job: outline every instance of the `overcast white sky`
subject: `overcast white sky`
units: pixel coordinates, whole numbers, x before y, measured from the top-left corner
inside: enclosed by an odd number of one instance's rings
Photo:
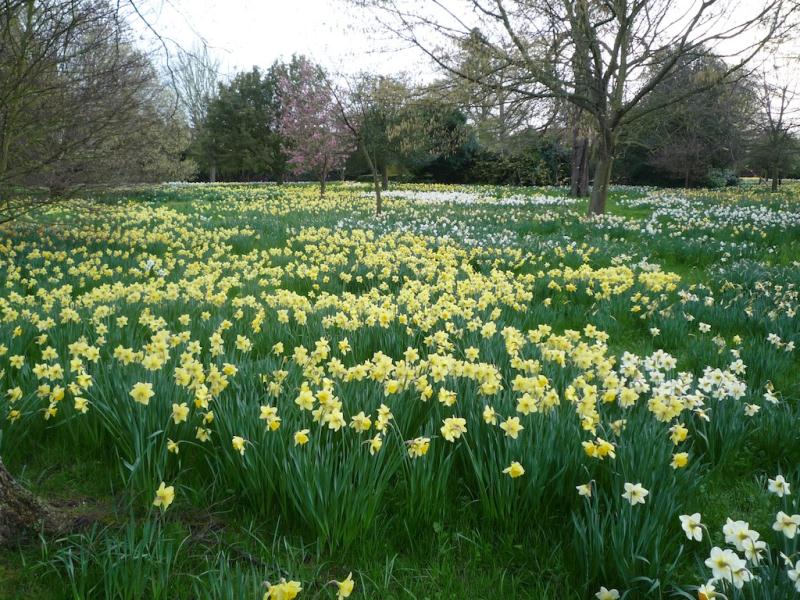
[[[416,80],[431,80],[435,75],[430,61],[415,49],[403,48],[398,41],[379,29],[364,9],[360,9],[343,0],[138,0],[137,5],[144,11],[148,21],[158,33],[188,50],[202,38],[207,43],[212,54],[221,60],[223,75],[231,75],[240,70],[248,70],[255,65],[266,68],[277,59],[289,59],[293,53],[305,54],[332,72],[349,73],[364,70],[386,74],[405,72]],[[780,69],[777,78],[798,85],[798,62]],[[131,21],[141,34],[145,44],[154,45],[157,41],[138,18]],[[737,20],[742,18],[738,11],[747,7],[750,0],[730,0],[738,7],[734,14]],[[800,54],[800,33],[791,45],[791,55]],[[691,6],[699,0],[673,0]]]
[[[230,74],[240,70],[248,70],[253,66],[268,67],[276,58],[288,59],[294,53],[305,54],[332,71],[347,72],[366,70],[387,73],[407,71],[417,75],[420,69],[430,72],[430,67],[413,50],[386,52],[387,46],[398,47],[396,42],[377,39],[374,31],[365,32],[365,13],[341,0],[151,0],[143,4],[148,20],[159,33],[186,48],[190,48],[199,37],[205,39],[212,53],[222,61],[223,71]],[[152,38],[141,24],[132,19],[137,29],[142,31],[145,41],[152,43]]]

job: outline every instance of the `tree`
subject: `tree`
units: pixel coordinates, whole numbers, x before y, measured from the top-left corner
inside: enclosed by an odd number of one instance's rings
[[[573,106],[567,106],[565,110],[566,116],[566,128],[571,137],[571,150],[570,195],[579,198],[589,196],[589,175],[591,144],[592,127],[583,110]]]
[[[457,62],[459,72],[466,74],[467,78],[447,73],[443,86],[446,91],[444,98],[451,101],[464,111],[469,122],[474,126],[477,140],[482,147],[491,152],[504,156],[512,152],[512,136],[524,130],[529,130],[535,121],[538,126],[545,126],[552,121],[552,104],[541,100],[535,100],[509,89],[509,83],[520,77],[514,70],[514,66],[501,63],[483,50],[482,35],[479,30],[474,30],[459,44]]]
[[[381,190],[388,189],[388,163],[394,157],[399,155],[400,149],[396,138],[392,132],[399,119],[408,97],[409,90],[403,82],[385,77],[374,76],[364,72],[346,80],[347,89],[340,92],[333,91],[336,103],[341,113],[342,121],[350,132],[357,150],[364,159],[370,171],[376,198],[376,214],[382,214],[382,203]]]
[[[207,45],[203,44],[195,47],[190,51],[182,50],[177,53],[177,64],[174,70],[178,87],[179,99],[193,130],[199,129],[205,120],[209,104],[216,96],[220,65],[219,60],[210,56]]]
[[[771,179],[771,189],[773,193],[778,191],[781,178],[796,164],[800,150],[800,142],[793,134],[800,125],[797,119],[797,110],[793,107],[797,92],[787,84],[778,84],[770,82],[769,78],[765,73],[762,77],[758,98],[760,109],[755,129],[756,138],[751,148],[749,160],[751,165]]]
[[[592,214],[604,213],[612,167],[621,131],[646,114],[640,104],[688,57],[698,59],[712,54],[715,48],[729,60],[723,79],[739,77],[751,61],[773,40],[778,40],[790,30],[798,5],[787,0],[755,0],[745,5],[729,0],[691,0],[687,3],[676,3],[671,0],[462,0],[462,10],[440,2],[416,3],[410,0],[356,0],[377,10],[380,22],[404,40],[416,46],[444,70],[479,84],[483,82],[460,70],[454,49],[478,27],[482,50],[490,58],[518,75],[514,80],[504,83],[505,88],[533,99],[552,99],[573,105],[591,118],[594,134],[595,171],[589,210]],[[690,86],[681,97],[689,97],[719,82]],[[658,110],[660,106],[651,105],[647,111]]]
[[[389,132],[390,141],[400,163],[418,178],[449,182],[464,181],[464,172],[479,147],[474,132],[467,122],[467,116],[448,96],[442,95],[438,83],[413,90],[400,110],[394,125]]]
[[[191,51],[179,50],[174,72],[179,101],[188,119],[191,130],[192,143],[196,143],[201,134],[202,128],[206,120],[209,105],[213,102],[217,95],[220,62],[209,55],[207,44],[194,47]],[[211,160],[208,165],[209,180],[213,182],[216,178],[216,164]]]
[[[683,59],[683,64],[640,104],[646,114],[620,136],[621,155],[618,172],[628,171],[624,173],[631,182],[664,185],[708,185],[720,178],[714,174],[726,172],[733,176],[738,171],[744,157],[750,123],[756,110],[754,88],[751,78],[746,78],[724,81],[689,98],[681,98],[685,89],[705,82],[721,80],[726,68],[722,61],[707,56],[698,60],[690,58]],[[662,106],[658,111],[647,111],[650,105]]]
[[[209,173],[224,179],[258,179],[273,178],[281,182],[285,175],[287,158],[282,148],[283,140],[279,132],[280,103],[278,85],[278,79],[283,67],[277,62],[265,73],[255,66],[251,71],[238,73],[228,84],[220,83],[215,97],[210,101],[193,148],[199,162]]]
[[[511,182],[551,180],[552,173],[544,175],[541,171],[539,147],[542,140],[554,141],[551,135],[553,129],[571,132],[573,151],[572,195],[588,195],[589,138],[579,111],[551,99],[536,99],[512,89],[513,83],[520,79],[519,66],[503,62],[484,51],[481,30],[475,29],[457,45],[454,61],[461,76],[447,72],[441,85],[443,98],[454,103],[466,114],[468,122],[474,129],[475,140],[480,148],[475,170],[494,182]]]
[[[281,106],[279,130],[286,139],[290,165],[294,167],[295,172],[313,172],[320,182],[320,196],[324,196],[328,174],[343,165],[353,144],[353,133],[345,123],[331,83],[322,69],[301,56],[290,72],[281,73],[278,81]]]
[[[186,174],[188,165],[181,163],[182,148],[176,147],[181,127],[178,117],[163,104],[167,101],[149,58],[133,47],[131,33],[115,7],[101,0],[4,0],[0,6],[0,195],[0,222],[11,220],[57,200],[66,193],[87,185],[147,181]],[[11,186],[44,186],[51,194],[20,198],[11,193]]]

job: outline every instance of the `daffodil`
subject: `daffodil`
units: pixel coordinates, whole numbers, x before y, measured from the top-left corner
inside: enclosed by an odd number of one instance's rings
[[[189,413],[189,408],[186,402],[181,404],[173,403],[172,406],[172,417],[174,424],[178,424],[186,421]]]
[[[677,445],[681,442],[686,440],[688,433],[688,429],[681,424],[682,423],[677,423],[670,428],[670,438],[675,445]]]
[[[461,437],[461,435],[467,431],[466,425],[466,421],[464,418],[454,417],[443,419],[443,424],[440,430],[443,436],[447,441],[452,442]]]
[[[383,445],[383,441],[382,437],[380,433],[379,433],[369,440],[369,449],[370,455],[374,456],[378,452],[380,451]]]
[[[147,406],[150,400],[155,394],[152,388],[152,384],[139,382],[135,384],[130,393],[131,397],[137,402],[143,405]]]
[[[156,491],[156,495],[152,505],[160,507],[163,512],[169,507],[174,500],[175,495],[174,486],[165,486],[165,482],[162,481]]]
[[[430,441],[430,439],[426,437],[419,437],[408,442],[408,453],[411,458],[419,458],[423,456],[428,452]]]
[[[524,428],[520,423],[519,417],[510,417],[500,424],[500,428],[504,431],[506,436],[517,440],[520,430],[521,432]]]
[[[605,586],[601,586],[600,590],[594,595],[597,600],[618,600],[620,597],[619,591],[613,588],[608,590]]]
[[[644,488],[640,483],[633,484],[625,481],[624,488],[625,492],[621,495],[633,506],[637,504],[645,504],[645,498],[649,495],[649,491]]]
[[[349,573],[347,577],[342,581],[336,581],[337,588],[337,600],[348,598],[352,594],[355,584],[352,578],[352,573]]]
[[[712,548],[709,558],[705,560],[705,565],[712,570],[712,575],[715,580],[726,580],[736,584],[738,572],[738,581],[742,581],[741,573],[746,570],[746,563],[733,551],[729,549],[722,549],[716,546]]]
[[[293,580],[287,581],[282,578],[278,584],[267,584],[267,591],[264,596],[263,600],[294,600],[302,590],[301,583]]]
[[[773,479],[768,479],[768,491],[776,495],[780,498],[791,495],[790,485],[788,481],[786,481],[783,475],[778,475]]]
[[[673,454],[671,463],[671,467],[674,469],[684,468],[688,463],[689,453],[683,452]]]
[[[524,475],[525,471],[524,467],[520,463],[516,461],[512,461],[510,465],[503,469],[503,473],[508,475],[512,478],[517,478]]]
[[[680,515],[679,518],[683,530],[689,540],[694,540],[698,542],[702,541],[702,535],[703,531],[701,521],[701,517],[700,513],[694,513],[691,515]]]
[[[786,538],[790,539],[794,538],[800,525],[800,514],[789,515],[780,510],[776,515],[773,530],[783,533]]]
[[[360,432],[368,431],[371,427],[372,423],[370,418],[361,410],[359,413],[351,417],[350,427]]]
[[[232,446],[234,450],[240,453],[240,455],[244,456],[246,448],[246,441],[243,437],[239,436],[232,436]]]
[[[716,593],[716,588],[712,581],[708,582],[708,583],[700,585],[697,590],[698,594],[698,600],[712,600],[719,597],[719,594]]]

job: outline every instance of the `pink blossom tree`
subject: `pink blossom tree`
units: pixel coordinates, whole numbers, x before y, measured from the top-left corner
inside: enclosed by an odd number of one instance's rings
[[[279,122],[279,130],[286,139],[290,165],[296,173],[309,172],[314,173],[320,181],[320,197],[324,196],[328,174],[343,165],[353,148],[352,134],[343,121],[332,87],[323,70],[304,57],[298,57],[279,78],[279,88],[281,99],[281,114]]]

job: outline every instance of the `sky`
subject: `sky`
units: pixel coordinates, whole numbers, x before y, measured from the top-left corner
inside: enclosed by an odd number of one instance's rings
[[[437,74],[429,60],[416,49],[404,47],[370,19],[369,13],[345,0],[137,0],[137,5],[144,14],[148,23],[173,46],[191,49],[201,39],[205,41],[211,54],[220,60],[222,78],[227,78],[239,71],[258,66],[267,69],[276,59],[289,59],[293,53],[305,54],[334,74],[367,71],[383,74],[405,73],[412,81],[425,82],[434,79]],[[797,61],[773,71],[777,80],[788,82],[800,92],[800,70]],[[158,41],[139,18],[134,17],[131,21],[146,45],[157,46]],[[742,19],[741,10],[747,8],[750,0],[730,0],[736,20]],[[788,45],[793,56],[800,56],[800,35]],[[669,0],[690,7],[701,0]]]
[[[277,59],[289,59],[293,53],[306,54],[330,71],[348,73],[364,70],[386,74],[402,71],[427,78],[433,74],[430,66],[412,49],[401,50],[395,41],[380,38],[374,30],[368,31],[364,12],[342,0],[150,0],[140,4],[148,22],[160,35],[189,50],[201,37],[207,43],[210,53],[221,61],[223,73],[230,75],[240,70],[248,70],[253,66],[267,67]],[[153,37],[143,24],[131,19],[146,43],[155,44]]]

